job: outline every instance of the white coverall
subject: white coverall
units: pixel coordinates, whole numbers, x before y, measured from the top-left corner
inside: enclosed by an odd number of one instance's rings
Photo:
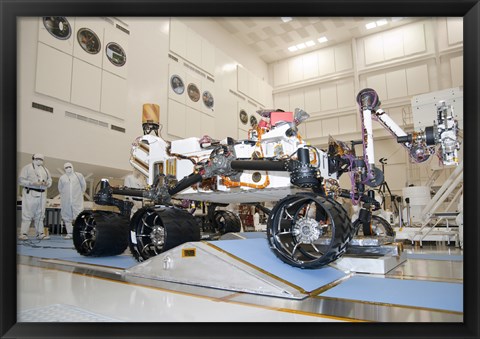
[[[86,182],[82,173],[73,171],[73,167],[70,163],[66,163],[65,166],[66,173],[61,176],[58,182],[58,188],[61,200],[61,215],[65,225],[68,235],[72,235],[73,230],[72,220],[73,222],[81,211],[82,212],[84,208],[84,203],[83,194],[86,189]]]
[[[52,184],[52,179],[49,170],[43,166],[43,160],[33,160],[33,162],[23,167],[18,178],[18,184],[23,186],[22,195],[22,213],[21,234],[27,235],[32,219],[34,222],[37,236],[42,235],[44,226],[43,223],[45,212],[47,197],[47,190]]]
[[[136,171],[134,171],[134,172],[128,175],[124,178],[124,186],[130,188],[136,188],[141,189],[145,188],[146,184],[143,177],[140,172]],[[141,208],[143,204],[142,202],[142,198],[134,197],[128,197],[127,195],[126,200],[132,201],[134,204],[131,211],[131,216],[139,209]]]

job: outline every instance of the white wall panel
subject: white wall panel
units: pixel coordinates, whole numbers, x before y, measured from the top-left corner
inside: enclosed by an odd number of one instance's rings
[[[181,103],[184,104],[186,103],[187,91],[187,85],[186,81],[187,81],[185,68],[181,66],[177,63],[171,63],[167,66],[169,67],[168,88],[168,97]],[[183,93],[178,93],[173,90],[172,85],[172,76],[178,76],[183,83]]]
[[[337,85],[337,106],[338,108],[347,107],[351,107],[355,105],[355,98],[353,78],[352,81],[348,81],[339,83]]]
[[[356,127],[357,121],[357,117],[355,114],[351,114],[353,115],[342,116],[338,118],[339,132],[340,134],[347,133],[352,133],[357,131],[357,125]]]
[[[322,134],[323,136],[334,135],[339,134],[339,122],[338,118],[334,117],[336,118],[323,119],[322,122]]]
[[[214,118],[208,115],[201,113],[200,112],[201,124],[200,122],[201,130],[201,135],[208,135],[212,137],[212,138],[216,138],[218,137],[215,133],[215,122]],[[219,131],[219,135],[221,135],[223,131]]]
[[[185,137],[201,137],[205,134],[208,134],[202,128],[202,120],[201,116],[204,114],[192,108],[186,107],[185,110],[185,120],[183,123],[185,126]]]
[[[404,43],[404,48],[405,56],[423,52],[427,51],[426,50],[425,33],[424,23],[414,25],[406,26],[403,31],[405,36],[403,37]]]
[[[201,44],[202,55],[201,66],[204,70],[213,75],[214,75],[215,71],[215,47],[209,42],[204,39],[202,39]]]
[[[186,138],[186,106],[177,102],[173,100],[169,99],[168,102],[168,121],[167,126],[168,134],[181,138]]]
[[[102,83],[101,106],[101,112],[123,119],[125,118],[127,103],[127,81],[124,79],[114,74],[104,71],[102,73]]]
[[[322,76],[336,72],[335,71],[335,56],[334,49],[332,48],[326,48],[318,51],[318,58],[319,76]]]
[[[72,85],[71,98],[71,102],[78,105],[97,111],[100,111],[101,90],[102,78],[102,70],[99,68],[76,58],[73,58]]]
[[[90,18],[77,17],[75,20],[75,30],[73,36],[74,41],[73,54],[75,57],[101,68],[102,66],[102,61],[104,50],[105,45],[104,40],[104,31],[105,21],[99,18]],[[89,29],[95,33],[99,39],[100,43],[100,50],[98,53],[94,54],[87,53],[80,45],[78,41],[78,31],[83,28]]]
[[[463,86],[463,56],[458,56],[460,57],[455,57],[450,59],[450,64],[452,83],[452,87]]]
[[[322,111],[333,109],[337,109],[337,90],[336,85],[332,84],[334,85],[327,85],[323,87],[320,88],[321,107]]]
[[[188,27],[180,21],[174,18],[171,18],[170,25],[170,36],[169,40],[170,50],[175,53],[185,58],[187,54],[187,33]]]
[[[306,88],[304,92],[305,104],[305,111],[310,114],[315,113],[313,112],[318,112],[321,110],[320,95],[320,88],[315,86],[316,87],[310,87]]]
[[[246,94],[251,98],[257,101],[259,101],[259,80],[256,76],[251,73],[247,71],[248,77],[248,91]]]
[[[268,92],[267,83],[263,81],[259,81],[258,98],[259,98],[258,101],[264,105],[268,102],[267,95],[268,97]]]
[[[463,18],[459,17],[448,17],[446,23],[447,21],[447,26],[448,44],[451,45],[463,42]]]
[[[290,92],[290,96],[289,111],[294,112],[295,108],[305,109],[305,106],[304,91],[302,90],[296,90],[298,91]]]
[[[67,20],[71,28],[71,34],[69,38],[65,40],[61,40],[53,36],[45,27],[43,21],[43,17],[38,18],[38,41],[44,42],[46,44],[57,49],[69,54],[73,54],[73,48],[75,41],[76,37],[75,24],[75,17],[65,17]]]
[[[275,63],[273,67],[274,73],[273,80],[274,78],[274,86],[278,86],[286,84],[289,82],[288,75],[288,60],[286,60]]]
[[[335,63],[335,68],[336,72],[339,72],[352,69],[353,68],[352,53],[351,45],[350,43],[346,43],[334,47]]]
[[[115,74],[121,77],[126,78],[128,73],[129,55],[128,44],[128,35],[110,25],[105,25],[104,36],[104,45],[102,50],[103,56],[103,63],[102,61],[103,69]],[[113,64],[107,57],[106,47],[110,42],[114,42],[121,46],[124,51],[126,55],[126,63],[122,66],[117,66]]]
[[[318,69],[318,57],[316,52],[314,52],[303,55],[303,79],[307,79],[311,78],[318,77],[319,74]]]
[[[310,121],[306,120],[308,121],[305,124],[305,138],[310,139],[323,136],[322,131],[322,120]]]
[[[248,88],[249,84],[248,71],[244,68],[238,64],[237,69],[237,90],[243,94],[247,94],[249,90]]]
[[[187,30],[187,50],[186,59],[198,67],[200,67],[202,63],[202,38],[196,32],[189,28]]]
[[[299,81],[303,80],[303,58],[300,56],[289,59],[288,63],[289,77],[289,81],[290,83]]]
[[[377,74],[375,75],[371,75],[366,77],[366,86],[367,88],[371,88],[375,90],[379,96],[382,101],[383,98],[383,100],[388,98],[387,94],[387,90],[385,74]]]
[[[389,60],[402,57],[404,56],[404,52],[403,31],[400,29],[395,29],[397,30],[388,31],[383,34],[383,40],[384,52],[385,60]]]
[[[278,93],[280,94],[275,94],[274,99],[274,108],[282,109],[286,111],[287,110],[288,110],[290,105],[289,102],[289,97],[288,93]]]
[[[388,99],[390,99],[407,96],[407,87],[406,74],[404,69],[400,69],[402,70],[398,70],[386,73],[387,95]]]
[[[378,34],[368,37],[364,40],[364,45],[365,61],[366,65],[370,65],[376,63],[381,62],[385,60],[384,56],[384,52],[383,39],[381,34]]]
[[[72,56],[46,45],[42,43],[38,43],[35,86],[35,90],[40,93],[44,94],[66,101],[70,101],[71,87],[72,65],[73,60]]]
[[[420,66],[411,67],[406,69],[407,81],[408,91],[408,95],[414,95],[422,93],[430,92],[429,78],[428,67],[427,65],[418,65]]]

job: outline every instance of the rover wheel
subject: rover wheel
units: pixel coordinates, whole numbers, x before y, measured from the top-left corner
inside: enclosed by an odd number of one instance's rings
[[[376,215],[372,216],[371,224],[364,223],[358,218],[353,224],[354,229],[357,230],[356,233],[357,235],[372,236],[380,237],[391,236],[395,236],[395,232],[391,225],[388,222],[388,221],[381,217]]]
[[[213,223],[215,228],[222,234],[233,232],[240,232],[241,228],[241,221],[239,217],[234,213],[230,211],[224,210],[216,210],[214,213]]]
[[[269,216],[267,226],[267,235],[270,247],[278,258],[292,266],[304,268],[318,268],[324,266],[337,259],[345,253],[348,244],[352,238],[354,229],[346,211],[341,205],[333,200],[311,193],[301,193],[288,196],[276,204]]]
[[[82,211],[76,219],[74,223],[73,234],[73,243],[78,253],[85,256],[112,256],[120,254],[124,252],[128,245],[128,218],[117,213],[106,211]]]
[[[137,261],[143,261],[157,255],[183,243],[190,241],[200,241],[200,226],[191,214],[183,210],[173,207],[159,206],[161,207],[149,207],[139,209],[133,216],[130,223],[130,229],[129,246],[132,254]]]

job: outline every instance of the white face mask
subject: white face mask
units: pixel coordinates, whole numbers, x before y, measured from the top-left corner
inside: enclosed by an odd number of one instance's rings
[[[67,174],[71,174],[73,171],[73,169],[71,168],[66,168],[65,170]]]
[[[32,162],[37,166],[42,166],[43,164],[43,160],[39,159],[36,159]]]

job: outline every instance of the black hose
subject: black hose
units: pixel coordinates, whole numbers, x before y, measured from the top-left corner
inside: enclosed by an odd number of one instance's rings
[[[231,163],[231,168],[234,170],[252,170],[273,171],[288,171],[288,161],[283,161],[261,160],[233,160]]]
[[[186,177],[185,177],[180,181],[172,188],[168,190],[169,194],[172,196],[180,192],[194,184],[202,181],[202,177],[201,174],[193,174],[193,173]]]

